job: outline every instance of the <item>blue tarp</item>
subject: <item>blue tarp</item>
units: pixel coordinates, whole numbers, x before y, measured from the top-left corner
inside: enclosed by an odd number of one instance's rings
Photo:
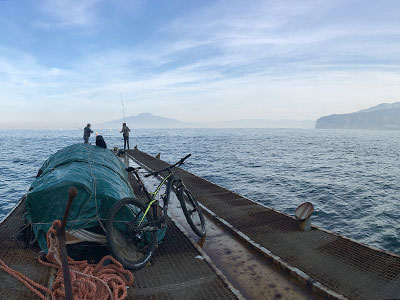
[[[27,195],[26,203],[27,213],[27,218],[33,225],[34,234],[38,239],[39,247],[47,251],[45,236],[54,219],[62,220],[68,198],[68,190],[72,185],[78,189],[78,194],[74,200],[68,217],[67,229],[89,228],[99,225],[98,220],[106,220],[110,208],[119,200],[126,197],[135,197],[127,176],[124,164],[110,150],[87,144],[76,144],[62,149],[48,158],[41,168],[43,172],[32,184]]]

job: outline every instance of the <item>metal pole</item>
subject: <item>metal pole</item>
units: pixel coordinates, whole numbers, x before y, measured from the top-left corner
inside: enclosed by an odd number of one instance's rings
[[[73,200],[77,196],[78,191],[75,187],[71,187],[68,191],[69,197],[64,216],[63,221],[62,219],[61,227],[57,229],[57,235],[59,240],[60,246],[60,250],[62,266],[63,271],[64,281],[66,300],[73,300],[71,281],[68,262],[67,255],[65,240],[65,228],[67,221],[68,216]]]

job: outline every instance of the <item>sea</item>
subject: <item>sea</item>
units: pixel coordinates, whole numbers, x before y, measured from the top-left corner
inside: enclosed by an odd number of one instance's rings
[[[364,130],[272,129],[132,129],[130,140],[131,148],[136,145],[141,150],[153,155],[160,153],[162,160],[172,163],[189,153],[193,154],[182,167],[214,183],[236,192],[250,199],[287,214],[293,215],[297,206],[304,202],[311,202],[316,210],[312,216],[312,224],[348,237],[371,246],[400,254],[400,131]],[[46,131],[0,131],[0,220],[6,216],[28,190],[42,164],[51,155],[67,145],[83,142],[83,130],[51,130]],[[109,148],[116,147],[123,148],[123,139],[119,130],[97,130],[104,138]],[[92,134],[89,141],[94,144],[96,134]]]

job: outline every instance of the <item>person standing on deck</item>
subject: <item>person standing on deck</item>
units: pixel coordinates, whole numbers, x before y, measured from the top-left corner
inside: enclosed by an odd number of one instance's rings
[[[121,131],[119,132],[122,133],[123,133],[124,143],[124,149],[125,151],[127,145],[128,149],[129,151],[129,134],[130,130],[129,127],[127,127],[126,123],[123,123],[123,126]]]
[[[84,143],[88,143],[91,132],[92,134],[93,132],[90,127],[91,127],[91,125],[89,122],[86,127],[84,129],[84,136],[83,134]]]

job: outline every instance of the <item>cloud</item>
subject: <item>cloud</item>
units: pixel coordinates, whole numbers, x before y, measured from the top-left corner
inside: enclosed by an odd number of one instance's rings
[[[396,58],[394,49],[399,50],[398,21],[375,20],[370,16],[355,18],[352,23],[348,21],[341,23],[331,16],[332,11],[343,11],[357,8],[340,1],[332,4],[326,1],[265,1],[252,3],[244,7],[236,5],[238,2],[223,1],[194,15],[187,16],[174,21],[163,30],[171,33],[168,49],[174,49],[174,46],[185,45],[189,51],[188,45],[193,44],[193,49],[201,45],[206,45],[214,57],[233,58],[237,65],[243,64],[248,65],[262,61],[278,61],[282,63],[288,60],[295,61],[299,60],[321,62],[322,57],[326,62],[334,63],[336,59],[341,60],[345,57],[353,58],[352,55],[358,55],[368,58],[392,59]],[[168,54],[174,56],[183,50],[178,48],[177,52]],[[385,46],[389,43],[390,47]]]
[[[33,25],[46,30],[52,30],[78,28],[87,30],[96,28],[104,25],[104,20],[114,16],[134,18],[138,17],[144,8],[147,0],[37,0],[36,10],[42,15],[34,21]]]
[[[38,6],[38,10],[43,14],[43,18],[36,21],[35,25],[47,29],[77,27],[87,27],[91,26],[97,22],[97,7],[102,0],[41,0]]]
[[[58,120],[72,116],[76,121],[88,119],[95,123],[120,118],[119,91],[123,94],[127,115],[146,111],[187,121],[216,120],[242,118],[273,118],[315,119],[324,114],[349,112],[375,105],[383,101],[399,101],[394,97],[399,94],[400,46],[396,16],[374,20],[369,24],[367,15],[352,18],[352,23],[334,14],[349,11],[351,1],[253,1],[244,6],[242,1],[221,1],[206,7],[200,7],[189,14],[182,14],[164,23],[163,27],[149,34],[138,42],[124,43],[132,37],[124,35],[122,41],[106,47],[82,47],[78,56],[62,63],[63,67],[55,67],[42,62],[41,57],[26,52],[0,49],[0,89],[3,97],[21,104],[20,114],[28,119],[31,113],[43,117],[43,111],[52,110],[51,119]],[[105,8],[111,4],[103,0],[78,2],[72,1],[41,1],[42,22],[57,28],[89,28],[99,23]],[[15,105],[8,105],[9,116],[17,114]],[[137,13],[142,7],[132,6],[131,14]],[[117,11],[126,4],[119,0],[120,5],[109,12]],[[103,38],[100,30],[99,39]]]

